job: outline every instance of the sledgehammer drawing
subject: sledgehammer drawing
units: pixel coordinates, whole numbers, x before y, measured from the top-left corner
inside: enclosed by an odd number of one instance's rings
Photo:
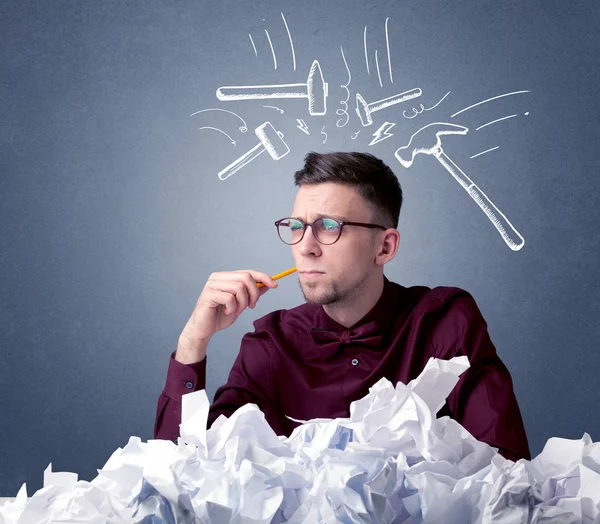
[[[416,155],[422,153],[434,156],[442,165],[460,184],[480,207],[495,226],[506,243],[512,250],[517,251],[523,247],[524,239],[505,216],[489,199],[485,194],[443,151],[440,136],[448,134],[459,134],[464,135],[469,131],[466,127],[454,124],[435,122],[422,128],[412,135],[408,145],[396,149],[395,156],[404,167],[409,168],[412,164]]]
[[[216,94],[218,99],[224,101],[254,99],[306,98],[308,99],[308,109],[311,116],[322,115],[326,115],[326,101],[328,94],[328,85],[324,80],[319,63],[316,59],[310,68],[306,83],[273,85],[253,86],[226,86],[218,88]]]
[[[284,136],[281,132],[275,130],[270,122],[266,122],[256,128],[255,132],[260,141],[256,146],[218,173],[218,177],[224,181],[266,150],[274,160],[279,160],[289,153],[290,149],[283,140]]]

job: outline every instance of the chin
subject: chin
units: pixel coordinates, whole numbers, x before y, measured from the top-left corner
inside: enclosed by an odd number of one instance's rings
[[[300,287],[306,302],[312,305],[327,305],[337,301],[338,299],[337,294],[333,290],[329,289],[319,289],[320,286],[313,287],[301,284]]]

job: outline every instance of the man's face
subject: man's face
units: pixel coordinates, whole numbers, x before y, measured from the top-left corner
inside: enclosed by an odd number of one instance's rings
[[[339,240],[331,245],[320,244],[315,238],[312,232],[312,227],[307,227],[303,239],[297,244],[291,246],[297,267],[301,289],[306,301],[313,304],[324,305],[348,302],[359,293],[367,278],[377,267],[374,261],[376,250],[375,238],[377,230],[354,226],[344,226]],[[302,185],[298,190],[291,216],[309,223],[322,216],[357,222],[372,223],[372,212],[370,206],[354,188],[345,185],[327,182],[318,184]]]

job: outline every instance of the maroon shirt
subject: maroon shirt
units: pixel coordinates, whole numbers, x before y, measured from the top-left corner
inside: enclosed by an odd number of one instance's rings
[[[239,354],[230,372],[227,382],[217,390],[207,418],[209,427],[221,413],[227,416],[246,403],[255,403],[264,413],[267,421],[277,434],[289,436],[298,424],[285,416],[300,419],[348,417],[350,403],[365,396],[369,388],[384,376],[395,385],[399,381],[406,384],[420,374],[430,357],[445,359],[463,355],[468,357],[471,367],[463,373],[437,417],[448,415],[464,426],[475,438],[497,448],[503,456],[516,461],[520,458],[531,459],[526,434],[509,372],[498,356],[487,330],[487,325],[473,297],[462,289],[450,287],[400,286],[384,277],[384,290],[379,300],[367,315],[350,328],[346,328],[329,317],[320,306],[304,304],[292,309],[275,311],[255,321],[255,331],[243,337]],[[206,359],[198,363],[185,365],[176,361],[172,352],[164,390],[159,397],[153,438],[174,440],[178,437],[181,418],[181,395],[206,388]]]

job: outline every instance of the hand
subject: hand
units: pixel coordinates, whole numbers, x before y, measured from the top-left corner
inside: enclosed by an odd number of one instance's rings
[[[217,272],[211,274],[197,301],[196,305],[180,336],[177,351],[176,359],[187,363],[200,361],[204,358],[209,340],[215,333],[232,325],[247,307],[254,308],[260,297],[266,293],[269,289],[277,287],[277,283],[267,274],[253,270],[236,270],[238,271]],[[266,287],[257,288],[257,282],[262,282]]]

